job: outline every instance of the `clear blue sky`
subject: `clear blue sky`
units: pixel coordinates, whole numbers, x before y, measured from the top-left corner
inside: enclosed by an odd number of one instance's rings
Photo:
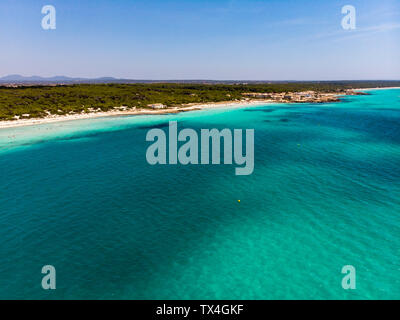
[[[400,79],[400,0],[394,0],[230,0],[62,0],[0,0],[0,76],[12,74],[51,76],[60,75],[79,77],[92,77],[109,76],[139,79],[226,79],[283,80],[380,79]],[[41,7],[48,4],[55,5],[57,12],[57,30],[46,31],[41,28]],[[341,8],[349,3],[357,8],[357,30],[344,30],[341,26]]]

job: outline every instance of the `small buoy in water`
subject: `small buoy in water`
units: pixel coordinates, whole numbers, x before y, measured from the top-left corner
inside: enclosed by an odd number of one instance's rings
[[[238,203],[242,202],[240,201],[242,200],[238,200]]]

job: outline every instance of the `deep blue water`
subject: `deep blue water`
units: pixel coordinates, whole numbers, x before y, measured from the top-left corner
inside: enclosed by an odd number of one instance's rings
[[[369,96],[345,97],[342,103],[315,105],[270,105],[242,108],[209,110],[162,116],[119,117],[65,122],[38,126],[0,130],[0,262],[0,298],[50,299],[400,299],[400,90],[376,90]],[[229,128],[255,129],[255,170],[251,176],[235,176],[234,165],[150,166],[146,161],[146,133],[153,127],[165,129],[170,120],[176,120],[180,129]],[[57,290],[45,292],[41,287],[41,267],[53,264],[57,271]],[[343,265],[353,265],[357,271],[357,290],[346,291],[341,286]]]

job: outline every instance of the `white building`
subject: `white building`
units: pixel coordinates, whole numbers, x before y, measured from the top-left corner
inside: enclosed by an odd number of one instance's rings
[[[153,109],[163,109],[167,108],[167,106],[162,104],[151,104],[147,106]]]

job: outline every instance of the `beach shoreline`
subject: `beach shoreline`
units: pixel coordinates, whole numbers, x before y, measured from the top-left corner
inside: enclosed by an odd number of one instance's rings
[[[214,108],[233,107],[243,107],[277,103],[269,100],[251,100],[249,101],[229,101],[221,102],[203,103],[186,105],[178,107],[155,110],[147,109],[126,110],[126,111],[115,110],[104,112],[97,112],[76,114],[60,115],[53,115],[42,118],[34,118],[0,121],[0,130],[17,127],[30,126],[45,124],[78,120],[101,118],[117,116],[128,116],[151,115],[162,115],[202,110]]]
[[[213,108],[232,107],[241,107],[281,103],[300,104],[297,102],[281,102],[272,100],[252,99],[247,99],[247,100],[201,103],[196,103],[184,105],[177,107],[153,110],[151,109],[118,110],[114,110],[103,112],[95,112],[75,114],[59,115],[52,115],[41,118],[32,118],[13,120],[8,120],[0,121],[0,130],[17,127],[30,126],[59,122],[63,122],[77,120],[91,119],[118,116],[128,116],[151,115],[161,115],[203,110]],[[354,92],[363,91],[379,90],[396,89],[400,89],[400,87],[388,87],[386,88],[371,88],[353,89]],[[332,95],[339,98],[345,95]],[[312,103],[319,103],[317,102],[309,102]]]

